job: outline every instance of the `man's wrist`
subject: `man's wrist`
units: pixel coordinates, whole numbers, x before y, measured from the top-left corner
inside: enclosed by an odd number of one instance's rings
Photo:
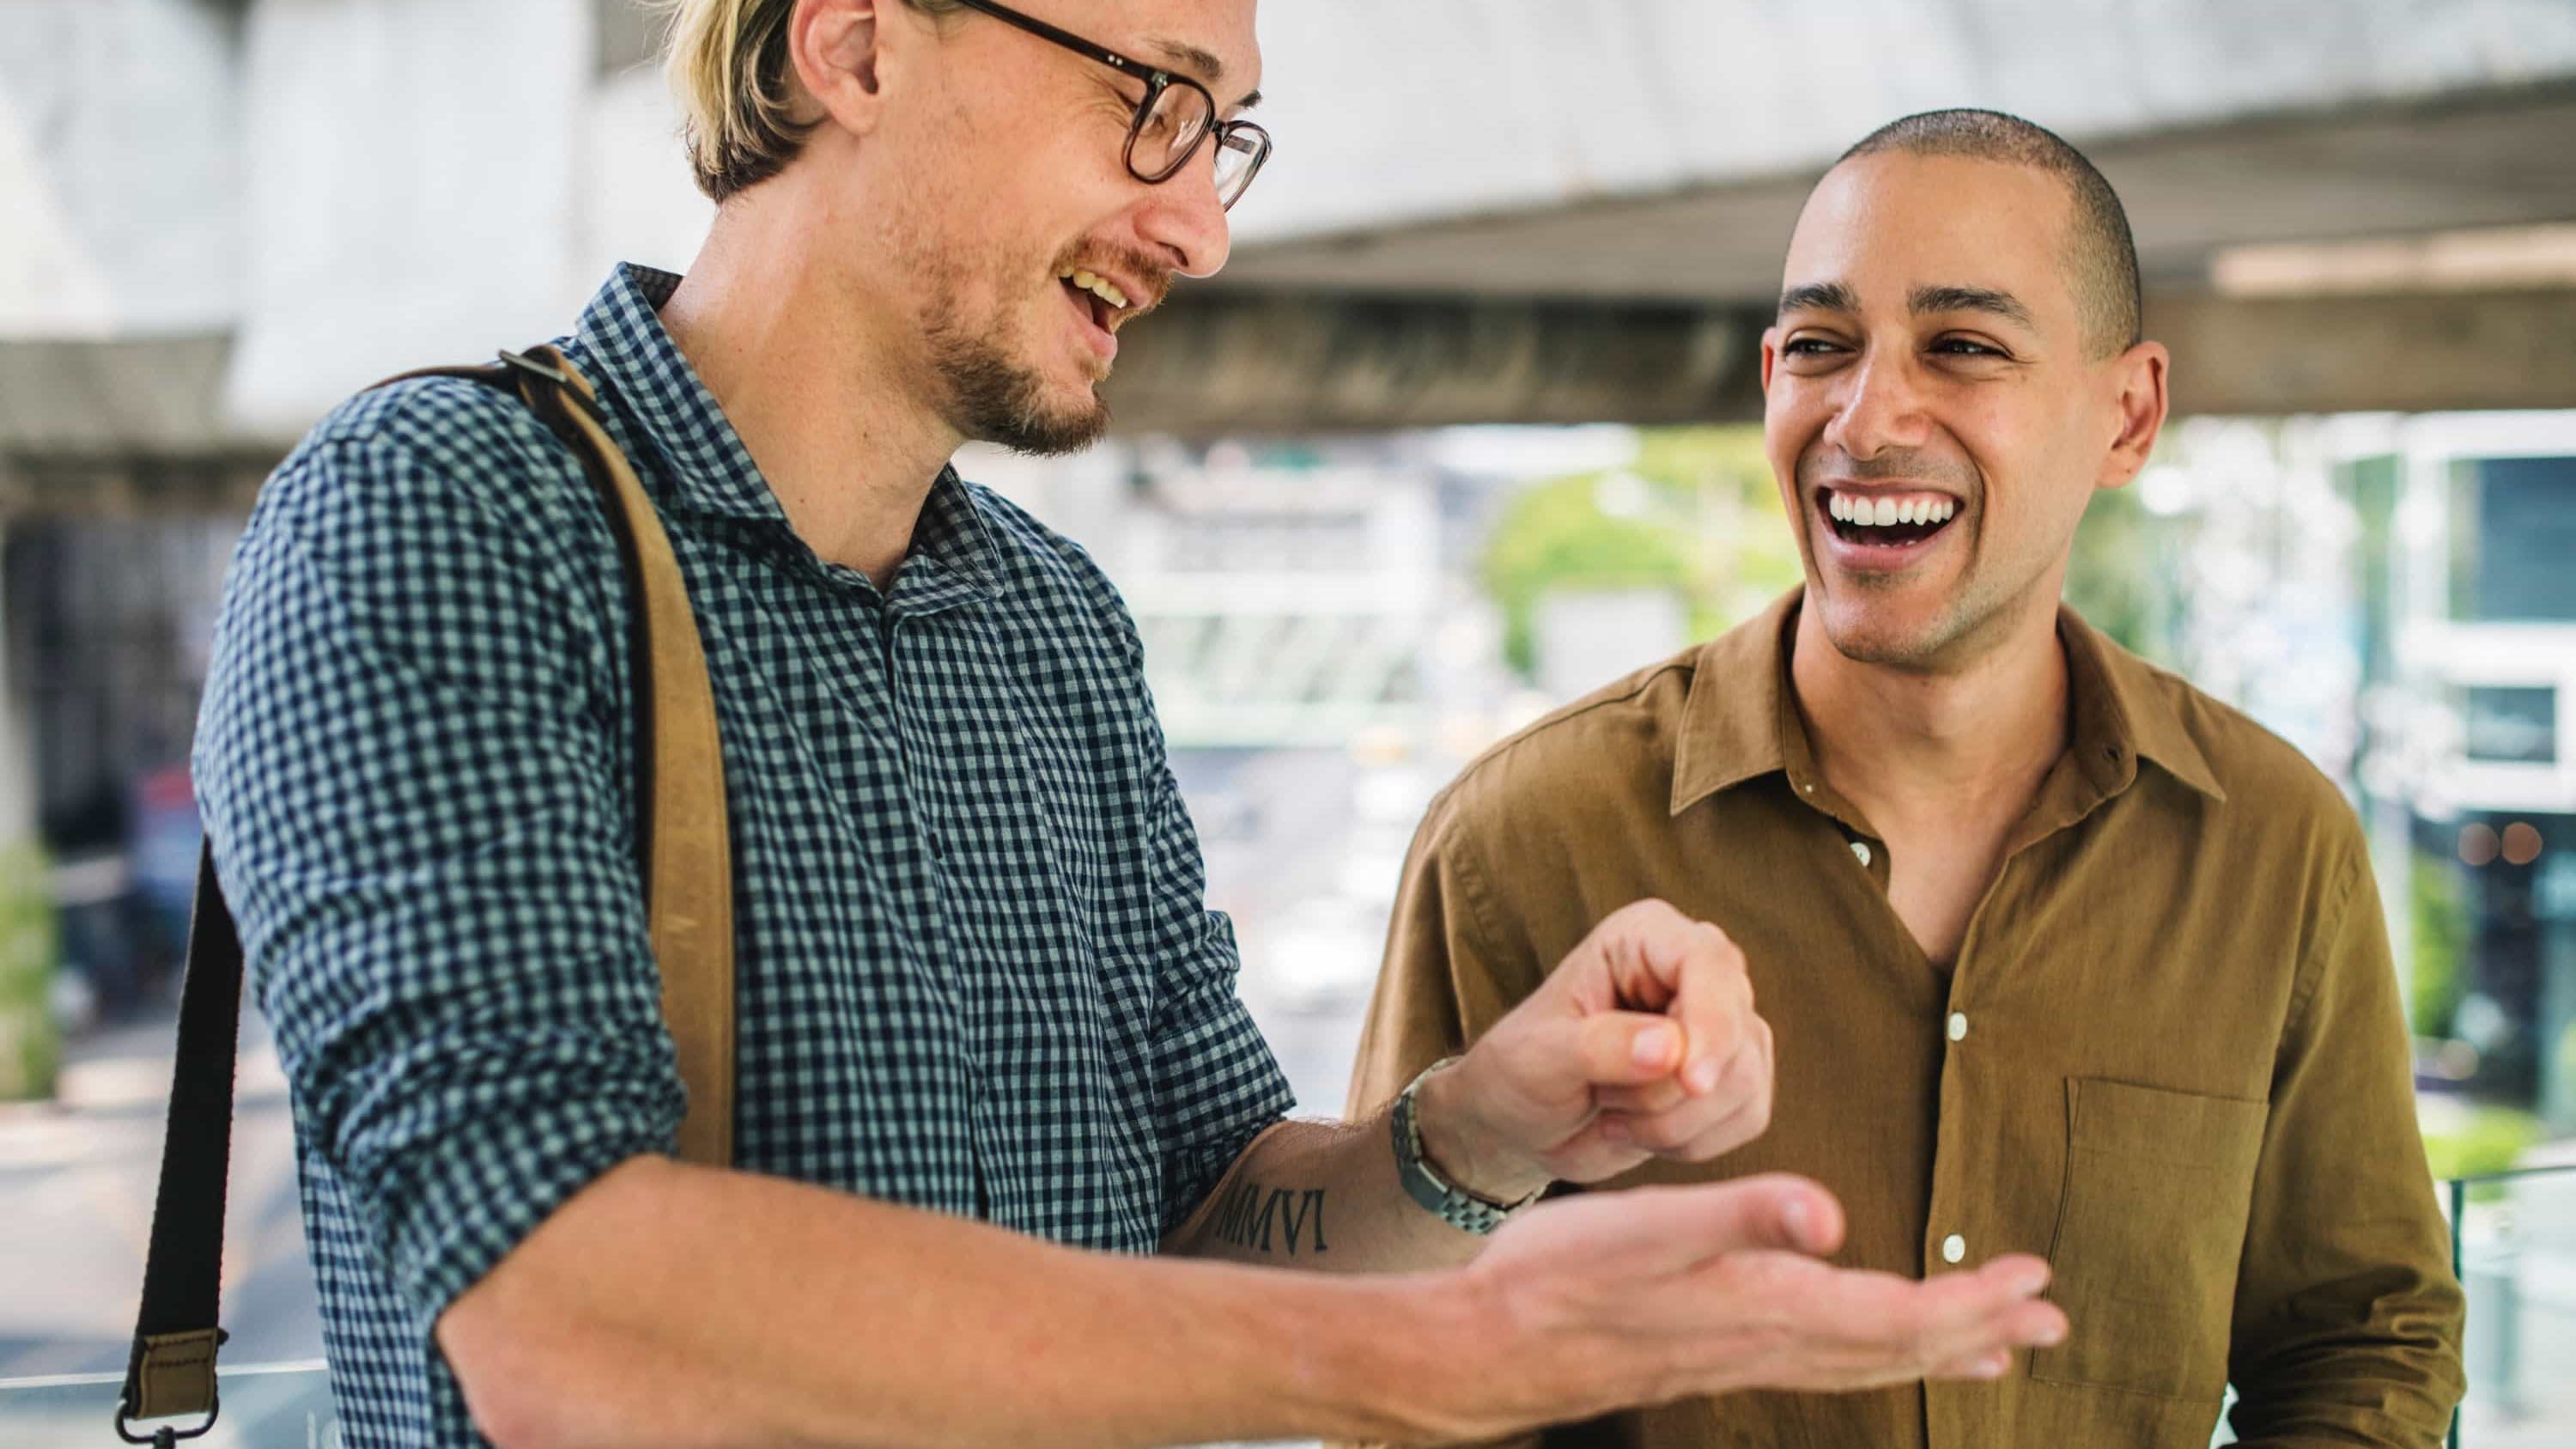
[[[1414,1094],[1415,1123],[1427,1164],[1445,1181],[1486,1201],[1503,1204],[1520,1202],[1554,1183],[1555,1177],[1532,1156],[1518,1150],[1482,1124],[1464,1090],[1463,1062],[1433,1072],[1421,1081]]]
[[[1356,1413],[1362,1421],[1348,1437],[1402,1443],[1444,1443],[1481,1437],[1518,1426],[1501,1418],[1489,1367],[1495,1322],[1467,1274],[1456,1268],[1425,1273],[1326,1279],[1335,1289],[1361,1289],[1371,1305],[1337,1324],[1301,1323],[1298,1337],[1320,1336],[1330,1344],[1323,1350],[1334,1369],[1319,1376],[1341,1387],[1324,1395],[1336,1418]]]

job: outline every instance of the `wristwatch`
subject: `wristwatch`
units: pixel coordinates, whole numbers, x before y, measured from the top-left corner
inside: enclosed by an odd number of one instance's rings
[[[1451,1056],[1425,1069],[1397,1096],[1390,1122],[1398,1175],[1407,1192],[1417,1203],[1455,1228],[1477,1235],[1489,1235],[1515,1214],[1535,1203],[1545,1190],[1544,1186],[1516,1202],[1504,1203],[1488,1199],[1445,1181],[1426,1159],[1419,1128],[1416,1101],[1419,1087],[1433,1074],[1454,1064],[1459,1059]]]

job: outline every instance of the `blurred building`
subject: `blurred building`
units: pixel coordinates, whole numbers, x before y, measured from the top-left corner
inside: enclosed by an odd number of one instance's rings
[[[2452,1057],[2453,1073],[2483,1093],[2538,1107],[2557,1133],[2576,1133],[2576,413],[2427,418],[2405,429],[2396,508],[2395,667],[2414,708],[2407,770],[2401,771],[2428,854],[2442,857],[2463,892],[2471,935],[2447,1036],[2464,1049]]]

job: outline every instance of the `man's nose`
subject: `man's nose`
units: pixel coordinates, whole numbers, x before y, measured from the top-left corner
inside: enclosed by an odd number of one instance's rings
[[[1850,372],[1823,439],[1853,459],[1867,459],[1890,449],[1922,446],[1929,431],[1922,389],[1906,360],[1878,354],[1864,358],[1861,366]]]
[[[1168,250],[1177,258],[1175,270],[1188,277],[1207,277],[1220,270],[1230,255],[1230,230],[1226,210],[1216,191],[1213,138],[1178,172],[1152,188],[1137,224],[1143,240]]]

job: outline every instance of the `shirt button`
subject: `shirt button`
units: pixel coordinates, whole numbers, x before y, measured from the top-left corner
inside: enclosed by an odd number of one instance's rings
[[[1941,1247],[1941,1254],[1944,1261],[1949,1264],[1956,1265],[1963,1261],[1966,1253],[1966,1247],[1963,1237],[1953,1233],[1945,1238]]]
[[[1850,843],[1850,849],[1861,866],[1865,868],[1870,865],[1872,858],[1872,852],[1866,841],[1855,840]]]
[[[1968,1031],[1968,1020],[1964,1013],[1954,1013],[1949,1016],[1947,1024],[1947,1035],[1949,1040],[1955,1043],[1963,1040]]]

